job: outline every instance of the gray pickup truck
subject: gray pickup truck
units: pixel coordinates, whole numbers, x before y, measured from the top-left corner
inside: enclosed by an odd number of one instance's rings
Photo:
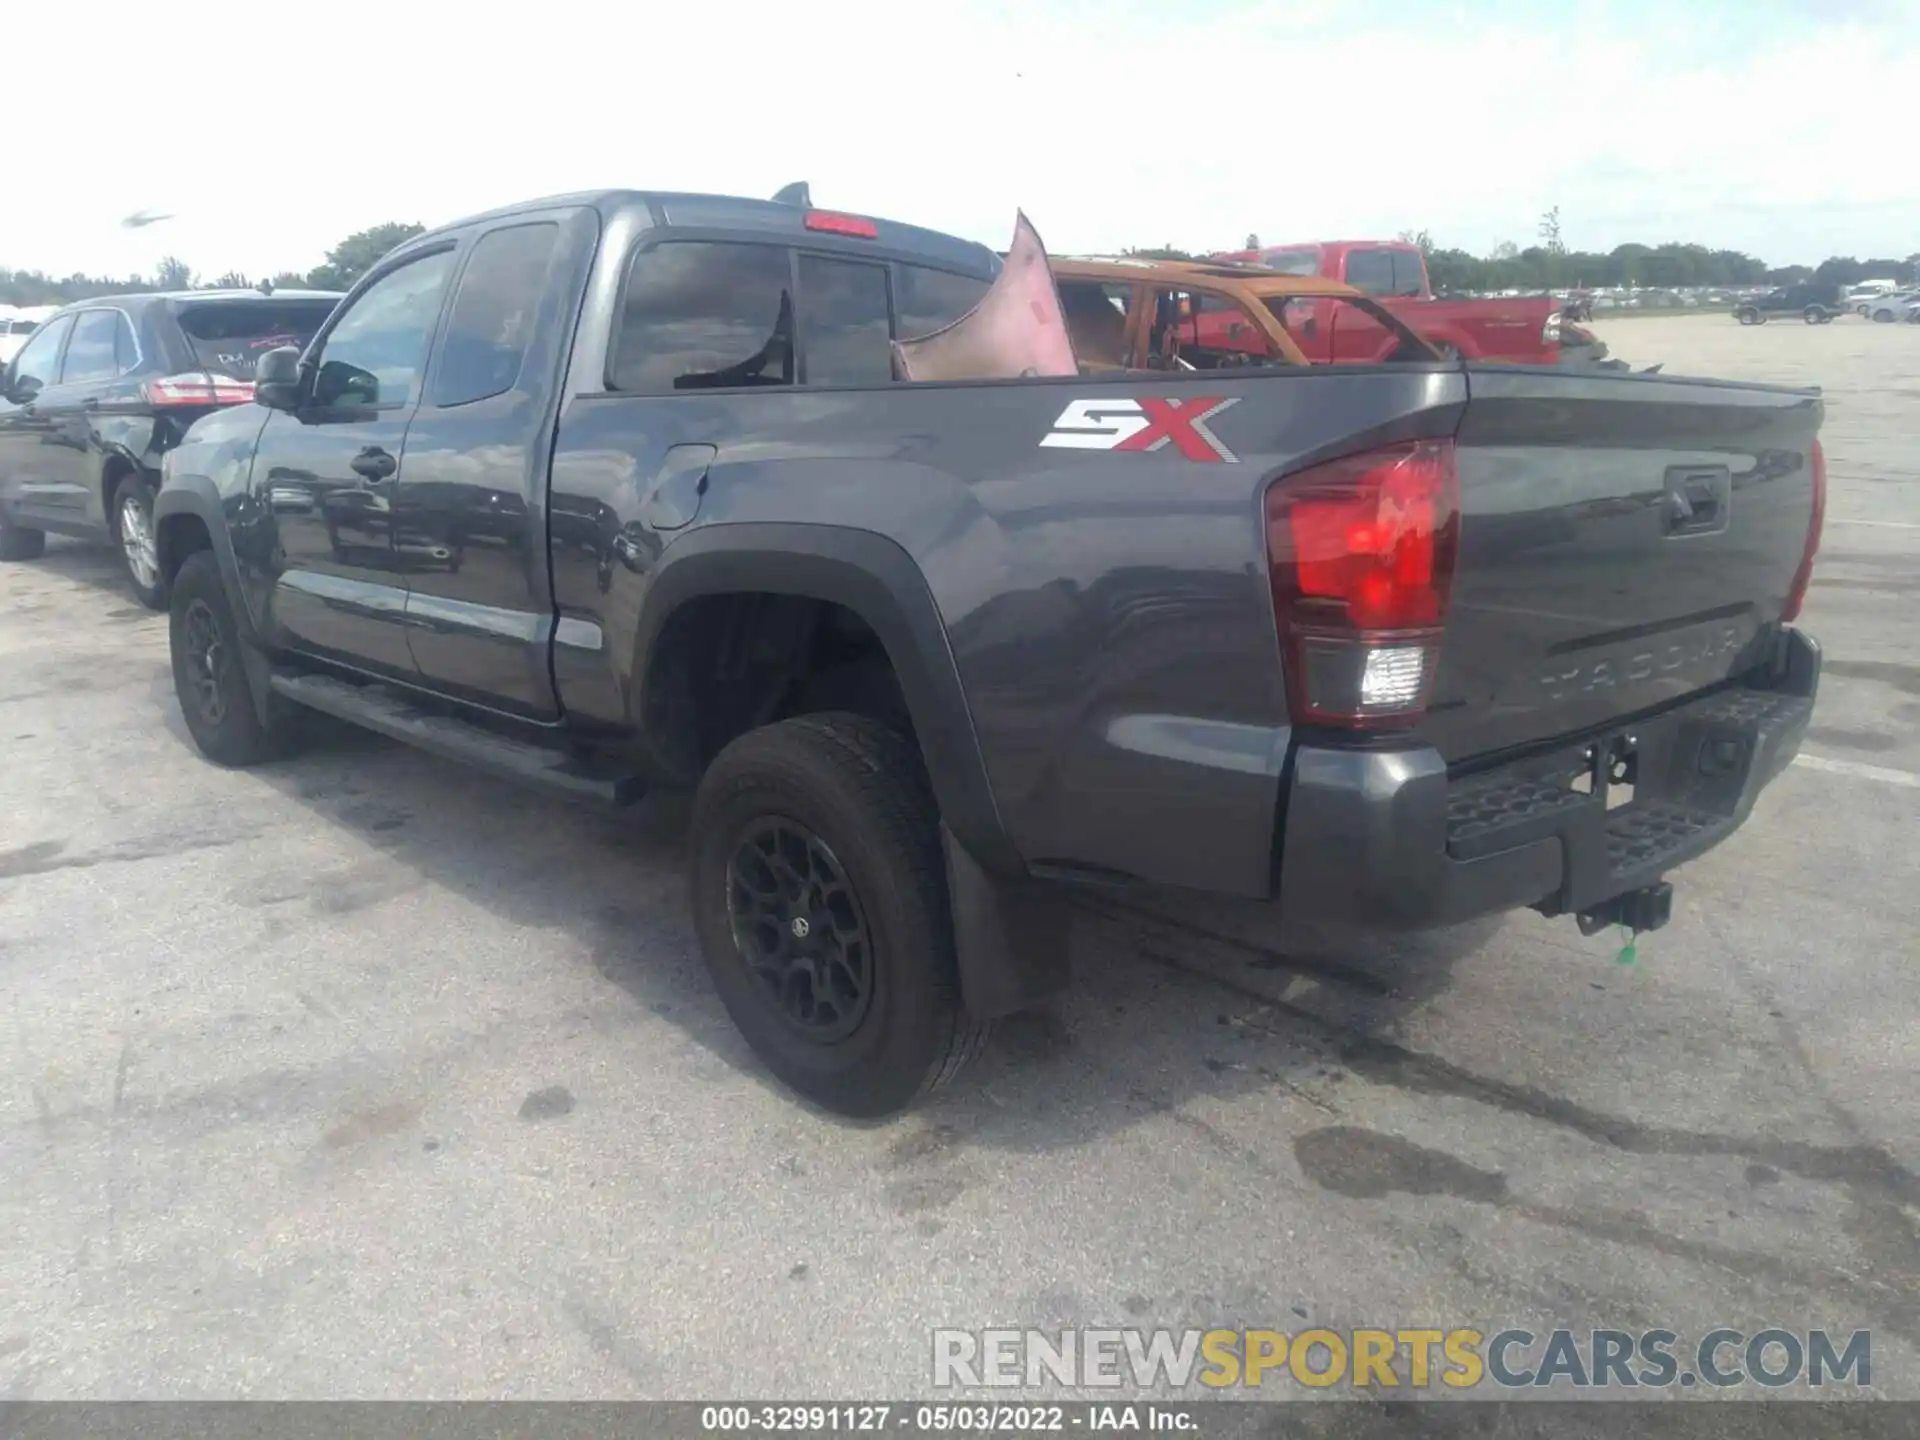
[[[1798,747],[1816,694],[1819,650],[1794,626],[1819,537],[1824,491],[1818,394],[1740,384],[1413,359],[1379,366],[1263,366],[909,384],[897,345],[968,314],[1008,270],[981,245],[795,201],[609,191],[533,202],[446,226],[396,249],[357,285],[307,347],[261,358],[254,403],[204,418],[168,456],[155,512],[179,704],[202,752],[232,766],[283,753],[311,708],[594,804],[627,805],[650,787],[696,787],[690,842],[693,919],[719,994],[769,1068],[808,1098],[848,1114],[888,1114],[955,1072],[995,1017],[1035,1004],[1066,983],[1065,898],[1076,887],[1177,887],[1274,905],[1290,916],[1387,927],[1427,927],[1519,907],[1650,930],[1668,917],[1668,871],[1729,835]]]

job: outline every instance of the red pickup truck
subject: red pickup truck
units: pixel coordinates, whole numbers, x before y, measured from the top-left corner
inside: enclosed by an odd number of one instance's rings
[[[1550,296],[1447,300],[1433,298],[1423,253],[1416,244],[1394,241],[1344,241],[1266,247],[1214,255],[1216,261],[1258,265],[1287,275],[1337,280],[1367,293],[1433,345],[1468,358],[1530,364],[1589,363],[1604,359],[1607,348],[1585,329],[1564,322],[1557,300]],[[1341,304],[1333,299],[1289,306],[1288,323],[1294,335],[1313,363],[1372,363],[1391,351],[1398,341],[1385,328],[1354,313],[1333,324],[1312,312]]]

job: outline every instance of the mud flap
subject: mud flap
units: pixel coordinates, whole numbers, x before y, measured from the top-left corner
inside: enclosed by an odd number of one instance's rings
[[[1064,989],[1068,981],[1070,912],[1056,888],[1027,878],[1007,879],[987,873],[943,824],[942,837],[963,1003],[969,1013],[986,1020],[1032,1007]]]

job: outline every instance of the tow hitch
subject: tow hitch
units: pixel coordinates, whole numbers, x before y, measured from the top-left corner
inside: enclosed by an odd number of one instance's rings
[[[1668,881],[1655,884],[1621,894],[1576,915],[1576,921],[1582,936],[1593,936],[1612,926],[1623,927],[1637,934],[1655,931],[1665,926],[1671,918],[1673,887]]]

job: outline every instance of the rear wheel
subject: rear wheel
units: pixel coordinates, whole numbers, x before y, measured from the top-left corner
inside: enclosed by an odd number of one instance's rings
[[[1736,311],[1736,317],[1739,323],[1744,326],[1750,326],[1760,323],[1761,318],[1759,312],[1751,307],[1746,307]]]
[[[1896,318],[1891,308],[1881,308],[1873,312],[1872,319],[1877,323],[1893,323]]]
[[[903,735],[873,720],[847,712],[799,717],[750,732],[730,744],[711,764],[696,795],[692,822],[694,915],[704,955],[722,1002],[757,1054],[785,1084],[827,1109],[872,1118],[896,1112],[954,1075],[982,1044],[988,1028],[962,1011],[936,804],[917,750]]]
[[[136,598],[150,610],[168,609],[168,585],[159,565],[153,519],[154,489],[144,478],[138,475],[129,475],[120,481],[114,492],[113,503],[114,524],[130,586]]]
[[[292,746],[297,713],[287,701],[273,696],[265,718],[256,706],[246,674],[239,633],[215,559],[210,551],[202,550],[190,555],[172,580],[170,603],[170,650],[176,694],[194,743],[206,757],[224,766],[243,767],[282,755]]]
[[[1824,323],[1827,318],[1826,312],[1818,305],[1807,306],[1803,314],[1804,322],[1810,325]]]
[[[4,519],[0,519],[0,561],[13,562],[32,560],[43,556],[46,546],[46,535],[43,531],[16,525]]]

